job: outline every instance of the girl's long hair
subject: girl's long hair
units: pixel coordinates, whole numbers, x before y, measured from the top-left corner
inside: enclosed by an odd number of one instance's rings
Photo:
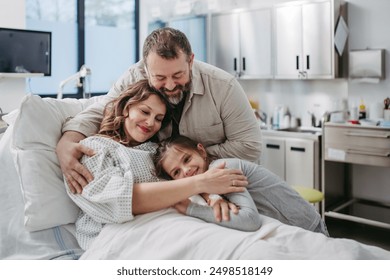
[[[124,126],[125,120],[128,115],[128,111],[131,106],[147,99],[153,94],[157,95],[164,103],[166,107],[166,113],[161,125],[161,129],[167,126],[171,119],[170,106],[169,104],[163,96],[149,85],[148,80],[144,79],[132,84],[116,98],[108,103],[105,107],[103,117],[98,134],[102,136],[108,137],[129,147],[130,140],[126,134]],[[149,140],[157,142],[157,136],[155,135]]]

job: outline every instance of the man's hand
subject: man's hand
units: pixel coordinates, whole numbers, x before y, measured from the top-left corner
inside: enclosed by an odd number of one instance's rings
[[[62,137],[58,143],[56,149],[57,156],[59,160],[60,166],[65,178],[72,193],[81,193],[83,187],[93,180],[93,177],[89,170],[83,166],[80,162],[81,157],[84,155],[93,156],[95,151],[77,142],[85,138],[85,136],[77,132],[71,131],[67,131]]]

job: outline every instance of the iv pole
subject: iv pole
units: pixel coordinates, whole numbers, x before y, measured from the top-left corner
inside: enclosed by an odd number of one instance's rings
[[[83,85],[81,82],[81,78],[85,78],[86,76],[91,75],[91,71],[90,68],[89,68],[84,65],[82,65],[79,71],[62,81],[60,83],[57,95],[57,99],[62,99],[63,97],[63,90],[64,86],[70,82],[75,81],[76,81],[76,86],[78,87],[82,87]]]

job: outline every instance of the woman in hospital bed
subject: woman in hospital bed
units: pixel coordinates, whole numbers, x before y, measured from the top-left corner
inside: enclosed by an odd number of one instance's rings
[[[171,206],[193,195],[209,192],[221,194],[242,191],[248,183],[240,170],[217,168],[194,177],[171,181],[161,181],[154,174],[153,155],[158,145],[150,141],[153,137],[169,120],[169,114],[165,100],[156,91],[151,88],[146,79],[132,85],[116,99],[106,106],[103,120],[98,134],[84,139],[81,143],[95,151],[94,156],[84,156],[81,161],[90,170],[94,177],[93,181],[89,182],[81,194],[73,194],[67,184],[67,192],[70,197],[81,209],[76,222],[76,237],[81,247],[86,250],[94,239],[100,232],[106,223],[121,223],[132,220],[136,215],[163,209]],[[148,193],[157,193],[158,202],[149,198]],[[231,186],[232,181],[236,182],[236,186]]]

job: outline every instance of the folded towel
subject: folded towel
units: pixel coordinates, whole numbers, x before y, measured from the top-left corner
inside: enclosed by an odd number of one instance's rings
[[[379,126],[381,127],[390,128],[390,121],[380,121]]]

